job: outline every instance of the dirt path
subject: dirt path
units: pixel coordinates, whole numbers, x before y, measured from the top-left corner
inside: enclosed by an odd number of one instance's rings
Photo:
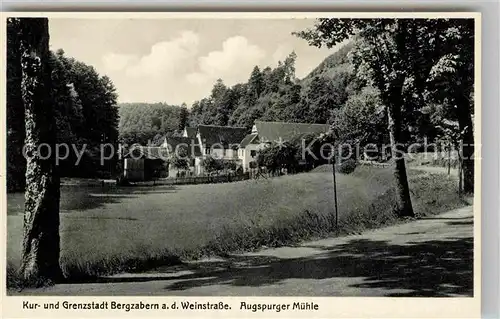
[[[189,295],[250,296],[254,295],[269,296],[417,296],[471,296],[473,287],[473,218],[472,205],[439,215],[403,224],[367,232],[360,235],[306,242],[297,247],[286,247],[236,255],[221,259],[212,259],[189,263],[178,267],[172,267],[139,274],[124,274],[102,278],[99,283],[63,284],[44,289],[22,291],[23,295]]]

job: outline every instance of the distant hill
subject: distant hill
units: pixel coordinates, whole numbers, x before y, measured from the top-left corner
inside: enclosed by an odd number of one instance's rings
[[[314,69],[304,78],[302,79],[302,83],[306,83],[316,76],[326,76],[331,78],[335,74],[335,69],[342,65],[349,64],[348,58],[348,54],[354,46],[354,42],[348,42],[337,51],[326,58]]]
[[[323,61],[304,78],[300,80],[295,79],[294,70],[296,55],[292,53],[274,69],[269,67],[262,69],[256,66],[250,75],[248,81],[228,88],[221,79],[216,82],[210,95],[194,103],[189,111],[179,106],[162,103],[120,103],[119,108],[120,121],[119,126],[120,137],[123,143],[138,143],[145,144],[149,141],[158,142],[159,136],[176,133],[186,122],[193,126],[198,124],[242,126],[250,128],[255,120],[318,123],[331,123],[333,111],[344,106],[349,95],[360,89],[360,85],[355,77],[352,66],[348,60],[348,53],[353,47],[353,43],[348,43]]]
[[[221,79],[215,84],[211,95],[194,103],[189,120],[193,125],[200,124],[233,125],[251,127],[255,120],[315,123],[332,123],[332,112],[344,105],[349,95],[356,93],[363,84],[355,78],[352,66],[348,60],[348,53],[353,47],[353,43],[348,43],[323,61],[303,79],[295,79],[295,61],[297,57],[293,52],[283,61],[273,68],[269,67],[261,69],[257,66],[252,71],[247,82],[238,84],[232,87],[226,87]]]
[[[182,113],[185,109],[176,105],[169,105],[165,103],[119,103],[119,134],[122,142],[128,144],[138,143],[145,144],[149,141],[153,141],[157,135],[164,135],[168,133],[172,133],[179,129]]]

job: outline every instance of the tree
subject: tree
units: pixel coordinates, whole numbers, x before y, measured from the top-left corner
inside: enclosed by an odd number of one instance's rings
[[[75,152],[69,152],[68,157],[59,161],[59,176],[103,177],[102,174],[109,175],[110,167],[114,167],[113,160],[105,161],[105,166],[100,166],[99,143],[116,143],[117,135],[118,112],[116,108],[116,94],[113,84],[109,78],[99,75],[92,67],[66,56],[61,48],[55,52],[50,52],[48,62],[50,71],[51,87],[50,91],[57,132],[56,137],[58,143],[71,144],[80,151],[85,144],[87,151],[79,163],[79,169],[75,169],[76,157]],[[24,190],[26,161],[22,154],[22,148],[25,135],[24,116],[24,111],[21,93],[21,71],[19,35],[21,19],[9,19],[7,25],[8,46],[7,67],[7,140],[8,145],[7,160],[7,185],[9,191],[17,191]]]
[[[378,90],[372,87],[368,86],[357,93],[350,96],[343,107],[334,110],[332,116],[332,125],[336,130],[338,143],[352,143],[364,149],[369,144],[373,144],[377,146],[376,150],[371,147],[371,151],[366,154],[372,157],[378,157],[382,154],[378,148],[388,142],[387,125],[387,116],[385,108],[380,99]]]
[[[265,148],[258,151],[257,158],[256,160],[259,167],[266,167],[268,171],[272,173],[273,175],[281,173],[282,168],[287,169],[288,172],[295,172],[298,166],[299,155],[298,152],[298,148],[290,143],[286,142],[280,144],[274,143]]]
[[[252,72],[248,81],[247,92],[246,96],[245,97],[245,101],[247,104],[251,104],[253,102],[257,100],[263,91],[264,87],[263,76],[258,66],[255,66]]]
[[[220,170],[224,169],[223,168],[221,164],[221,161],[210,156],[208,156],[204,158],[202,162],[202,165],[209,174],[215,172],[218,174]]]
[[[310,83],[305,89],[302,98],[302,105],[304,105],[305,113],[305,122],[314,123],[326,123],[330,120],[331,114],[334,110],[340,108],[347,101],[347,86],[352,75],[348,72],[337,72],[332,78],[321,76],[316,76],[312,78]]]
[[[40,146],[45,143],[54,149],[56,138],[56,129],[51,99],[49,55],[49,42],[48,19],[44,18],[20,18],[20,40],[22,75],[21,89],[25,112],[26,137],[25,141],[27,162],[26,177],[26,185],[24,223],[21,275],[27,284],[40,285],[50,282],[56,282],[62,278],[62,273],[59,263],[60,246],[59,227],[59,213],[60,183],[54,156],[47,156],[42,153]]]
[[[231,99],[231,89],[227,87],[224,83],[222,79],[218,79],[214,85],[212,90],[211,99],[213,102],[213,112],[211,115],[213,124],[221,126],[226,126],[229,119],[229,115],[234,107],[233,102]]]
[[[451,19],[445,21],[440,28],[435,31],[435,37],[440,41],[434,41],[437,50],[441,52],[440,56],[434,58],[438,60],[433,66],[427,81],[428,97],[431,101],[440,103],[448,108],[447,120],[457,121],[460,134],[463,142],[462,153],[463,158],[464,192],[469,193],[474,192],[474,140],[472,116],[474,112],[473,105],[474,81],[474,19]]]
[[[163,136],[167,134],[172,134],[176,131],[185,129],[181,126],[183,122],[183,112],[188,110],[181,107],[164,103],[155,103],[151,104],[145,103],[124,103],[119,105],[119,133],[120,141],[125,144],[130,145],[137,143],[144,145],[153,140],[156,135]],[[155,119],[160,122],[160,126],[154,124]]]
[[[409,19],[319,19],[314,28],[296,33],[300,37],[305,39],[312,45],[320,47],[324,44],[331,47],[355,35],[360,39],[355,50],[355,63],[358,70],[364,70],[371,79],[376,88],[380,91],[380,97],[388,111],[388,125],[393,159],[395,164],[394,169],[396,192],[396,211],[399,216],[414,216],[410,195],[405,163],[403,144],[401,139],[402,117],[401,113],[404,104],[403,91],[405,84],[413,78],[417,78],[412,72],[415,68],[415,64],[421,61],[417,55],[422,52],[423,42],[419,43],[418,32],[418,28],[426,27],[425,22]]]
[[[152,138],[151,143],[151,145],[154,146],[161,146],[163,143],[165,139],[165,135],[163,135],[158,133]]]
[[[179,120],[178,131],[182,131],[186,127],[189,115],[189,112],[185,103],[184,102],[181,106],[179,117]]]
[[[175,169],[179,170],[188,170],[189,168],[189,160],[187,156],[188,154],[187,149],[184,147],[179,147],[178,149],[174,150],[174,153],[171,159],[171,163]]]
[[[219,160],[221,161],[221,165],[223,169],[226,173],[227,175],[228,171],[236,171],[237,167],[237,165],[235,161],[234,160],[220,159]]]
[[[440,105],[431,105],[424,110],[430,114],[431,114],[431,120],[437,129],[438,133],[436,139],[437,142],[444,143],[448,154],[448,175],[450,174],[451,162],[451,154],[453,149],[457,150],[458,168],[459,182],[458,189],[461,193],[464,189],[463,169],[465,160],[464,160],[462,143],[467,129],[461,131],[461,126],[457,120],[449,120],[454,116],[449,112],[454,113],[454,109],[448,105],[444,104]]]
[[[93,67],[66,56],[63,50],[60,49],[50,55],[50,60],[52,88],[51,90],[57,128],[57,139],[59,143],[69,143],[80,149],[85,145],[85,153],[79,164],[79,169],[74,169],[76,160],[72,151],[69,157],[61,162],[60,170],[61,176],[102,177],[111,175],[115,166],[115,159],[105,160],[102,166],[100,158],[100,145],[110,143],[116,147],[118,136],[118,111],[116,105],[117,96],[113,83],[108,77],[99,75]]]
[[[25,179],[26,161],[22,154],[23,143],[25,138],[24,115],[24,109],[21,91],[21,69],[19,36],[20,26],[20,19],[10,18],[7,21],[7,84],[6,106],[7,128],[7,150],[6,154],[7,160],[7,191],[11,192],[24,190],[25,186]]]
[[[82,105],[79,96],[70,80],[70,70],[64,62],[65,58],[63,50],[59,50],[55,53],[50,54],[51,79],[52,87],[51,91],[57,130],[57,142],[81,149],[83,145],[88,143],[87,139],[84,137],[88,128],[85,125],[85,121],[82,111]],[[74,176],[81,173],[83,170],[75,170],[76,156],[74,152],[69,152],[68,157],[60,161],[58,168],[61,176]]]
[[[226,89],[222,97],[216,103],[217,112],[215,117],[215,121],[217,125],[224,126],[228,125],[231,116],[234,112],[237,107],[240,100],[244,94],[244,87],[240,84],[236,84],[235,86]]]

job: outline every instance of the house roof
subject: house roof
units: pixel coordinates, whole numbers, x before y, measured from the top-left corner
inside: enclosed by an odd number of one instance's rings
[[[282,122],[271,122],[255,121],[255,126],[261,142],[289,141],[299,136],[307,134],[317,134],[329,132],[330,126],[327,124],[296,123]]]
[[[154,160],[160,159],[163,160],[168,160],[168,153],[166,148],[160,147],[141,146],[137,145],[138,146],[132,146],[129,150],[124,156],[124,158],[132,158],[136,159],[143,158]]]
[[[202,154],[200,148],[200,146],[195,138],[184,137],[174,136],[170,136],[165,138],[166,145],[163,146],[168,148],[168,152],[175,152],[179,149],[179,145],[187,150],[187,157],[196,156],[201,156]]]
[[[197,129],[196,127],[185,127],[185,128],[187,135],[188,138],[194,138],[196,137]]]
[[[242,140],[244,139],[248,132],[247,128],[243,127],[216,126],[211,125],[198,125],[198,131],[200,135],[202,142],[205,147],[211,147],[215,144],[223,145],[223,148],[229,148],[230,145],[234,147],[239,145]]]
[[[242,148],[243,148],[250,144],[254,143],[258,143],[258,134],[249,134],[241,141],[239,146]]]

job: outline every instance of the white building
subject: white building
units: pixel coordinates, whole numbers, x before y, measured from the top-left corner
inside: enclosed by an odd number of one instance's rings
[[[256,161],[256,157],[259,150],[273,143],[282,143],[296,139],[307,134],[312,134],[319,135],[323,133],[327,133],[331,127],[327,124],[296,123],[280,122],[273,122],[255,121],[251,134],[247,135],[240,143],[239,147],[238,154],[241,159],[244,171],[248,171],[250,168],[251,162]]]

